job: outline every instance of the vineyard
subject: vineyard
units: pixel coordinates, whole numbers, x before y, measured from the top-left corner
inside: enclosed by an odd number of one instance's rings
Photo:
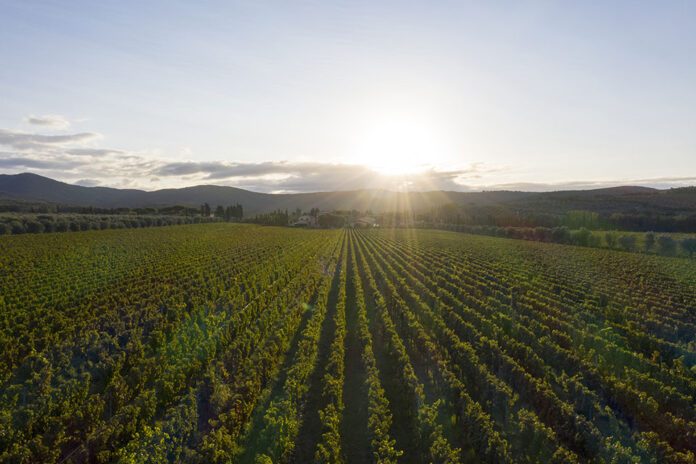
[[[0,237],[0,463],[151,463],[170,462],[205,463],[696,463],[696,268],[690,259],[496,238],[433,230],[308,230],[222,223]]]

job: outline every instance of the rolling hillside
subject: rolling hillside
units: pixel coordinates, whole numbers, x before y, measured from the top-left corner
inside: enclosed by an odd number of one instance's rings
[[[488,192],[470,193],[441,191],[401,193],[382,190],[371,190],[320,192],[291,194],[271,194],[254,192],[227,186],[203,185],[185,188],[150,191],[72,185],[29,173],[14,175],[0,175],[0,198],[19,200],[49,202],[70,205],[104,207],[108,208],[182,205],[196,207],[205,202],[214,206],[241,203],[248,213],[266,212],[278,209],[293,210],[298,207],[305,210],[315,207],[322,209],[371,210],[378,212],[404,208],[409,205],[415,209],[429,208],[451,202],[461,203],[474,202],[478,204],[503,202],[534,195],[520,192]]]
[[[151,191],[73,185],[29,173],[14,175],[0,175],[0,199],[48,202],[69,205],[112,208],[121,207],[158,207],[176,205],[196,207],[205,202],[213,206],[240,203],[245,207],[245,212],[253,214],[279,209],[292,211],[298,208],[305,210],[317,207],[323,210],[371,210],[375,213],[405,209],[424,210],[450,203],[462,205],[501,205],[513,211],[540,212],[551,214],[562,214],[570,210],[584,210],[595,211],[601,214],[621,213],[648,213],[658,215],[688,214],[696,212],[696,188],[661,190],[643,187],[621,187],[579,191],[565,191],[540,193],[504,191],[474,192],[433,191],[425,192],[396,192],[384,190],[367,190],[279,194],[259,193],[233,187],[209,185]]]

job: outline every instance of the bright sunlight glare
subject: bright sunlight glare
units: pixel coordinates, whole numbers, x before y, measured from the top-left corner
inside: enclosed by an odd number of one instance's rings
[[[380,118],[367,125],[358,139],[353,162],[367,166],[383,174],[393,176],[417,173],[425,170],[437,163],[442,161],[445,153],[444,144],[444,138],[434,129],[434,125],[415,117],[399,115],[393,115]]]

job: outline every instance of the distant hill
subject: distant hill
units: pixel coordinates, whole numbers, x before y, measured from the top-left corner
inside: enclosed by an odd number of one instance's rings
[[[517,198],[507,202],[508,206],[525,212],[542,211],[548,214],[562,214],[571,210],[584,210],[596,212],[602,215],[610,215],[614,213],[668,215],[691,214],[696,213],[696,189],[692,187],[662,190],[644,187],[630,186],[617,187],[589,190],[547,192],[534,195],[521,199]]]
[[[453,203],[463,206],[499,205],[512,211],[539,212],[558,215],[570,210],[586,210],[606,214],[617,212],[667,214],[686,214],[696,212],[696,188],[687,188],[664,190],[631,186],[578,191],[564,191],[539,193],[506,191],[474,192],[433,191],[427,192],[395,192],[384,190],[367,190],[280,194],[259,193],[232,187],[208,185],[151,191],[97,187],[87,187],[69,184],[34,174],[24,173],[15,175],[0,175],[0,199],[45,202],[67,205],[110,208],[123,207],[159,207],[177,205],[197,207],[206,202],[212,206],[241,203],[248,214],[267,212],[278,209],[293,211],[297,208],[308,210],[315,207],[325,210],[371,210],[375,213],[405,209],[423,210]]]
[[[158,207],[176,205],[197,207],[205,202],[213,206],[241,203],[248,213],[267,212],[277,209],[294,210],[298,207],[306,211],[316,206],[321,209],[370,210],[377,212],[404,208],[408,205],[415,209],[434,207],[451,202],[460,203],[473,202],[479,204],[502,202],[524,197],[530,194],[519,192],[490,192],[470,193],[437,191],[402,193],[383,190],[368,190],[280,194],[259,193],[232,187],[208,185],[151,191],[73,185],[30,173],[13,175],[0,175],[0,198],[19,200],[49,202],[68,205],[111,208],[120,207]]]

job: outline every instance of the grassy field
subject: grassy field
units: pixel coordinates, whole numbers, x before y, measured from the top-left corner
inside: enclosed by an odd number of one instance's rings
[[[689,259],[427,230],[307,230],[220,223],[151,228],[0,237],[0,462],[189,462],[193,463],[420,462],[695,463],[696,446],[696,269]]]

